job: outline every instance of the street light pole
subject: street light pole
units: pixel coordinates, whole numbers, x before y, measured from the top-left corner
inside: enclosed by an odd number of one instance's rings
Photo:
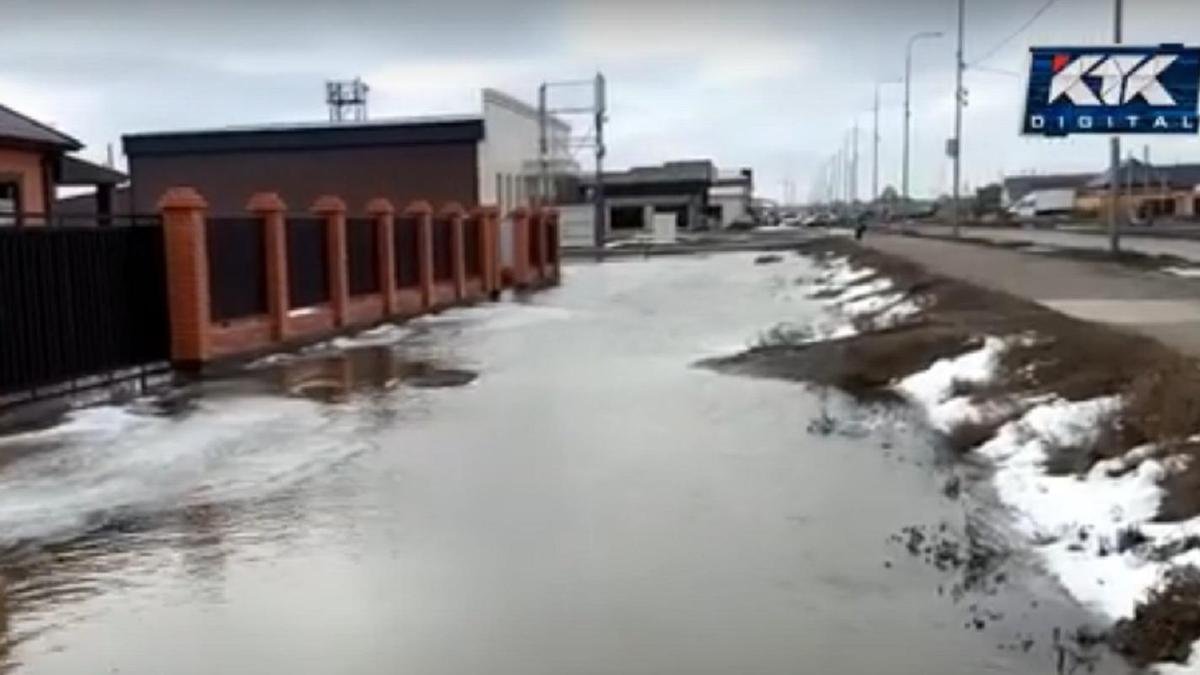
[[[876,82],[874,94],[873,121],[874,126],[873,135],[872,182],[872,203],[878,202],[879,197],[879,148],[880,144],[879,125],[880,99],[880,83]]]
[[[1119,178],[1121,158],[1121,141],[1119,136],[1113,135],[1110,141],[1110,170],[1108,226],[1111,253],[1115,255],[1119,253],[1120,247],[1120,235],[1119,231],[1121,218],[1119,212]],[[1123,39],[1123,0],[1114,0],[1114,43],[1120,45]]]
[[[912,52],[914,44],[921,39],[932,39],[942,37],[942,32],[919,32],[911,36],[908,41],[906,50],[905,71],[905,90],[903,139],[902,194],[906,207],[910,194],[909,190],[910,162],[910,137],[911,115],[911,86]]]
[[[961,175],[962,129],[964,100],[963,77],[965,66],[964,62],[965,0],[958,0],[958,30],[956,60],[956,91],[953,169],[953,236],[957,238],[960,234],[961,216]]]

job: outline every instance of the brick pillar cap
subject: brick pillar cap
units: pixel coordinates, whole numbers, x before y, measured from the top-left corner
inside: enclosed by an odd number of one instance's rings
[[[528,207],[520,206],[510,212],[511,217],[516,218],[528,218],[530,214]]]
[[[310,212],[320,215],[345,214],[347,208],[345,202],[339,197],[332,195],[324,195],[317,198],[310,208]]]
[[[477,206],[470,211],[470,215],[473,217],[480,217],[489,218],[496,217],[499,213],[499,207],[492,205],[484,205],[482,206]]]
[[[425,215],[432,214],[433,208],[429,202],[422,200],[417,200],[408,204],[404,210],[404,215],[408,215],[412,216],[419,215]]]
[[[461,216],[465,213],[463,206],[457,202],[448,202],[442,206],[438,213],[439,217],[446,218]]]
[[[369,201],[366,206],[366,213],[371,216],[392,215],[395,213],[395,208],[391,201],[385,198],[376,198]]]
[[[185,186],[177,186],[167,190],[160,199],[157,206],[160,210],[183,209],[205,209],[208,205],[206,201],[198,191],[191,187]]]
[[[247,204],[246,209],[254,213],[263,212],[286,211],[286,205],[276,192],[260,192],[253,195]]]

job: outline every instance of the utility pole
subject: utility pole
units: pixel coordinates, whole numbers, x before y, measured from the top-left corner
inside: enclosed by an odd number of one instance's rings
[[[595,77],[595,189],[594,198],[595,202],[594,231],[594,244],[598,252],[602,253],[607,233],[607,211],[605,199],[603,168],[603,161],[606,154],[606,149],[604,143],[603,130],[606,119],[606,82],[603,74],[598,72]]]
[[[877,202],[879,198],[879,152],[880,142],[879,125],[880,103],[880,83],[876,82],[874,93],[873,122],[874,127],[873,136],[872,185],[872,203]]]
[[[957,238],[960,234],[961,218],[961,171],[962,135],[963,110],[965,94],[963,86],[964,62],[965,16],[965,0],[958,0],[958,27],[956,61],[955,123],[953,151],[953,236]]]
[[[858,201],[859,152],[859,128],[857,119],[856,118],[853,129],[853,143],[851,183],[850,200],[852,205]]]
[[[1121,156],[1121,144],[1120,137],[1114,134],[1110,140],[1110,175],[1109,194],[1110,202],[1108,216],[1108,224],[1111,254],[1117,255],[1120,250],[1120,218],[1118,205],[1120,188],[1119,179]],[[1123,40],[1123,0],[1114,0],[1114,43],[1120,45]]]
[[[919,40],[941,38],[942,32],[921,32],[911,36],[907,44],[905,64],[905,80],[904,123],[903,136],[902,195],[906,209],[910,194],[909,188],[910,176],[910,146],[911,104],[912,52],[914,44]]]
[[[546,83],[542,83],[539,87],[538,96],[539,145],[540,170],[538,195],[541,205],[548,205],[549,165],[548,120],[548,104],[547,91],[548,87]]]

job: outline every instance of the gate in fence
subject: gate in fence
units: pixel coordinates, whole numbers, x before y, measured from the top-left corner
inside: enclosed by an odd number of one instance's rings
[[[171,354],[162,222],[157,216],[108,217],[104,223],[2,228],[0,234],[0,407],[124,380],[143,381],[150,373],[166,371]]]

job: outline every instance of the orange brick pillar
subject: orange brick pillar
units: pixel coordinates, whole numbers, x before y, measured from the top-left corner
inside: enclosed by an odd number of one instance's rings
[[[418,201],[410,204],[404,211],[404,217],[413,219],[417,222],[418,238],[418,245],[420,250],[419,273],[422,302],[422,307],[427,309],[435,305],[434,290],[432,208],[428,202]]]
[[[252,196],[246,208],[261,220],[264,230],[264,237],[266,256],[265,266],[268,301],[268,310],[272,331],[272,338],[276,340],[285,340],[288,336],[289,291],[288,280],[286,234],[285,218],[286,206],[277,194],[272,192],[260,192]]]
[[[485,276],[489,294],[499,293],[503,287],[501,269],[500,234],[501,236],[500,213],[498,206],[485,206],[484,231]]]
[[[310,208],[310,212],[324,219],[326,228],[326,238],[328,281],[334,325],[340,327],[347,325],[347,310],[349,303],[348,259],[346,233],[346,206],[343,200],[335,196],[326,195],[318,198]]]
[[[391,316],[398,312],[396,287],[394,230],[395,208],[389,200],[382,198],[370,200],[366,207],[367,214],[375,221],[376,229],[377,255],[380,287],[382,291],[384,312],[385,316]]]
[[[195,368],[208,358],[208,334],[210,323],[210,299],[205,217],[207,203],[199,193],[190,187],[177,187],[167,190],[157,205],[163,221],[171,338],[171,359],[173,364],[185,368]]]
[[[498,210],[494,207],[477,207],[470,213],[470,219],[478,224],[478,248],[480,259],[482,290],[485,295],[491,294],[499,288],[498,259]]]
[[[459,302],[466,297],[466,275],[464,230],[463,226],[464,208],[454,201],[443,206],[439,216],[439,226],[449,226],[451,235],[452,265],[453,277],[454,299]]]
[[[517,288],[523,288],[531,282],[531,262],[529,254],[530,220],[530,213],[525,207],[520,207],[513,211],[511,217],[513,225],[512,231],[513,257],[513,285]]]

